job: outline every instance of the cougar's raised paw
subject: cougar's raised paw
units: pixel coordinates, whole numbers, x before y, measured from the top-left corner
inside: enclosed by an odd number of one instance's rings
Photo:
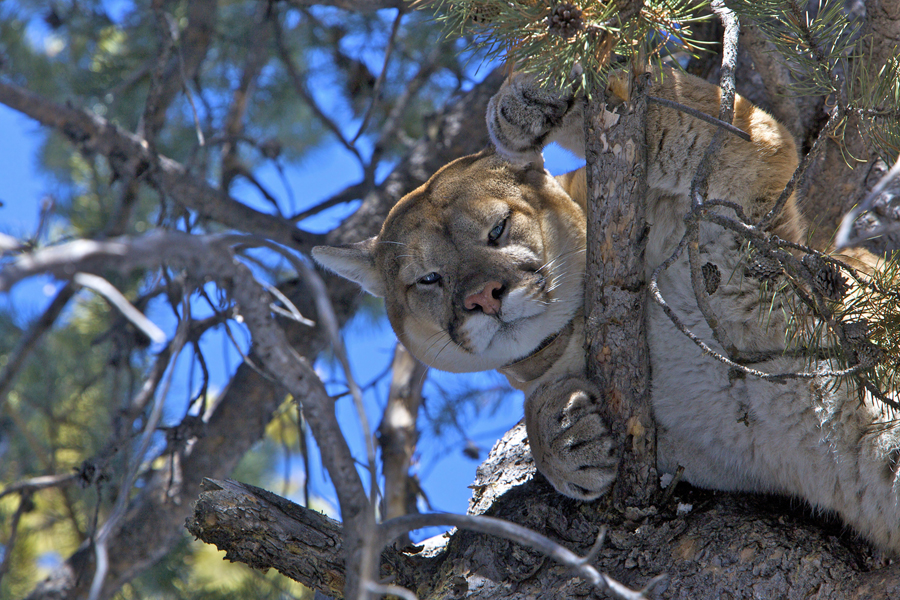
[[[551,133],[559,127],[572,108],[576,98],[571,91],[556,92],[544,90],[531,75],[517,74],[510,79],[490,101],[487,112],[487,123],[491,139],[499,153],[514,161],[521,162],[533,162],[538,158]]]
[[[572,377],[539,387],[526,401],[526,426],[532,452],[538,469],[560,493],[580,500],[592,500],[606,492],[615,479],[619,461],[617,446],[600,414],[599,391],[585,379]]]

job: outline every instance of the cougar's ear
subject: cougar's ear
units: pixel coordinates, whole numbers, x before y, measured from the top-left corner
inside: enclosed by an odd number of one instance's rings
[[[383,297],[385,293],[385,286],[381,276],[376,267],[374,257],[376,238],[372,237],[361,242],[337,246],[317,246],[312,249],[312,256],[321,266],[347,279],[358,283],[366,291],[374,296]]]

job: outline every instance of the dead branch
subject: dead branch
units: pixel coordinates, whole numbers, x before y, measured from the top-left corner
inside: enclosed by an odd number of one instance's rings
[[[196,276],[226,281],[229,290],[241,309],[241,315],[253,338],[255,357],[271,376],[296,398],[302,399],[304,414],[318,440],[329,440],[321,444],[323,461],[334,481],[347,527],[348,546],[352,550],[360,546],[362,529],[353,529],[366,512],[368,504],[351,455],[335,418],[333,404],[309,364],[294,352],[287,342],[282,331],[272,321],[268,308],[270,300],[245,267],[233,260],[225,247],[213,237],[192,236],[180,233],[156,232],[140,238],[121,238],[106,242],[79,241],[24,256],[4,268],[0,277],[0,288],[5,289],[27,273],[45,272],[64,276],[68,273],[82,271],[115,270],[126,273],[132,269],[154,267],[163,262],[181,264]],[[114,547],[122,542],[121,525],[107,535],[113,543],[107,550],[107,556],[114,557]],[[349,564],[356,565],[352,554],[348,559]]]
[[[422,184],[439,167],[460,155],[476,152],[489,143],[483,117],[488,102],[504,78],[499,68],[471,90],[454,101],[434,121],[434,135],[417,143],[380,185],[359,191],[364,202],[356,214],[327,236],[327,243],[345,243],[373,235],[389,209],[405,192]],[[266,423],[284,398],[283,389],[257,372],[249,363],[244,363],[237,370],[223,394],[204,418],[206,435],[195,440],[181,462],[182,472],[221,478],[227,476],[250,446],[263,436]],[[177,489],[171,489],[168,473],[157,473],[147,478],[142,494],[136,497],[116,539],[110,542],[109,582],[104,588],[104,594],[112,594],[135,575],[153,564],[180,540],[180,531],[188,510],[185,500],[200,493],[198,478],[186,477]],[[28,595],[29,600],[74,598],[86,595],[85,581],[90,582],[93,557],[89,546],[84,546],[70,556]],[[326,347],[320,330],[285,325],[285,330],[293,346],[306,355],[313,355]],[[335,306],[342,323],[355,309],[358,295],[345,280],[328,279],[331,297],[349,299]],[[282,285],[282,290],[306,314],[315,319],[315,309],[308,290],[295,280]],[[62,130],[85,131],[79,124],[84,117],[75,111],[75,123],[66,124],[67,112],[56,123]],[[296,241],[295,245],[306,249],[316,243],[314,239]],[[278,231],[267,231],[269,238],[279,239]],[[9,92],[0,88],[0,98]],[[20,100],[28,105],[30,95]],[[105,148],[114,150],[115,145],[107,144]],[[51,114],[57,105],[49,104]],[[222,198],[213,191],[217,202]]]
[[[194,536],[226,552],[225,559],[263,570],[271,568],[311,588],[336,598],[343,598],[347,571],[343,560],[345,540],[341,523],[262,489],[235,481],[204,479],[201,493],[184,525]],[[388,546],[381,554],[381,577],[396,576],[408,584],[417,560]]]
[[[415,512],[415,503],[409,484],[409,472],[411,461],[418,439],[417,420],[419,408],[422,398],[422,391],[428,367],[414,358],[399,342],[395,348],[395,353],[391,368],[392,378],[387,402],[381,423],[378,428],[379,444],[382,450],[382,467],[384,478],[385,518],[392,518]]]

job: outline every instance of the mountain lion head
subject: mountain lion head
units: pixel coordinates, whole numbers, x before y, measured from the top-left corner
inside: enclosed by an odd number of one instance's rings
[[[356,282],[373,295],[384,297],[387,315],[400,341],[421,361],[439,369],[458,373],[498,369],[528,355],[566,326],[582,306],[585,235],[585,219],[583,211],[543,168],[510,164],[489,149],[478,154],[457,159],[439,170],[429,181],[400,200],[391,211],[377,236],[352,245],[313,248],[313,258],[325,267]]]

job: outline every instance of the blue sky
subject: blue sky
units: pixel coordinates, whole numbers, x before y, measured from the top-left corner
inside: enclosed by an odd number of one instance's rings
[[[49,189],[49,182],[43,179],[37,164],[37,147],[42,139],[37,124],[0,104],[0,227],[0,231],[19,237],[32,235],[37,225],[41,200]],[[465,512],[478,462],[464,456],[465,437],[449,428],[444,435],[437,436],[425,431],[420,441],[415,469],[435,511]],[[336,144],[326,144],[300,165],[288,169],[286,177],[300,207],[323,199],[359,178],[359,164]],[[370,382],[389,366],[396,341],[385,320],[375,323],[361,316],[346,326],[345,335],[355,378],[362,383]],[[466,436],[486,452],[502,433],[517,422],[522,414],[522,396],[514,392],[493,411],[483,410],[477,417],[472,409],[462,412],[459,421]],[[41,278],[18,284],[8,296],[0,295],[0,304],[11,303],[26,320],[40,313],[61,283],[48,278]],[[452,391],[505,384],[505,379],[493,373],[463,376],[432,372],[426,394],[431,413],[440,402],[438,387]],[[221,389],[241,359],[223,335],[209,337],[204,346],[211,368],[214,388]],[[337,401],[338,417],[357,458],[364,462],[365,454],[359,422],[350,399]],[[182,356],[170,394],[172,402],[171,419],[178,419],[187,397],[189,361]],[[368,420],[372,429],[378,426],[388,383],[386,378],[366,396]],[[556,174],[575,167],[578,163],[561,150],[551,149],[547,152],[547,167]],[[314,490],[323,495],[326,502],[335,503],[322,468],[314,468],[310,475]],[[284,186],[274,170],[264,171],[259,175],[279,195],[287,197]],[[150,310],[148,315],[170,334],[174,325],[162,310]],[[342,214],[338,212],[304,228],[327,230],[336,224]],[[292,482],[296,487],[305,475],[299,470],[300,460],[295,456],[292,460]],[[233,192],[237,198],[255,204],[252,190],[238,186]],[[319,361],[318,370],[333,377],[327,364]],[[339,381],[329,384],[333,394],[344,387]],[[282,485],[273,478],[273,491],[280,491]],[[317,452],[314,448],[311,463],[317,464]],[[265,203],[256,206],[266,210]]]
[[[41,139],[38,127],[32,120],[0,105],[0,202],[0,231],[17,236],[31,236],[37,227],[41,200],[49,188],[37,166],[37,149]],[[453,431],[444,436],[424,435],[421,444],[418,467],[435,510],[465,512],[477,462],[461,454],[466,441]],[[370,382],[390,365],[395,339],[386,322],[373,323],[364,316],[350,323],[345,333],[355,376],[359,382]],[[355,175],[356,162],[333,146],[317,150],[317,160],[306,161],[308,168],[291,170],[287,176],[294,191],[302,190],[311,197],[323,198],[347,185]],[[0,295],[0,303],[13,305],[23,318],[22,325],[42,311],[61,283],[50,278],[41,278],[20,283],[8,294]],[[465,428],[469,437],[487,450],[504,429],[517,422],[521,412],[521,398],[515,397],[494,415],[487,415]],[[211,336],[204,345],[209,356],[220,358],[211,364],[214,387],[221,389],[240,360],[239,355],[227,344],[222,336]],[[337,402],[338,414],[358,458],[364,458],[358,419],[349,399]],[[372,427],[378,426],[387,381],[367,396],[368,418]],[[188,361],[182,359],[170,395],[181,407],[187,394]],[[464,384],[464,378],[445,374],[434,374],[441,386],[452,389]],[[333,500],[319,468],[311,474],[315,486],[329,500]],[[163,312],[149,315],[165,330],[171,328]],[[495,376],[487,378],[487,384],[495,385],[503,379]],[[277,178],[272,178],[275,189],[282,189]],[[470,414],[461,419],[462,423],[473,422]],[[329,223],[318,223],[316,229],[329,228]],[[335,392],[342,387],[339,382],[330,386]],[[320,371],[328,372],[328,366],[320,363]],[[302,472],[292,475],[301,482]],[[480,379],[468,385],[480,385],[484,380]],[[294,456],[293,465],[299,465],[299,459]]]

